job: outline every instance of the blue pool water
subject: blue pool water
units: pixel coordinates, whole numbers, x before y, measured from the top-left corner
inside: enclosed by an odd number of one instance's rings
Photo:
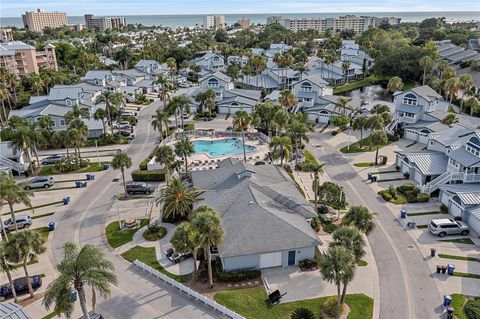
[[[243,147],[241,139],[233,138],[222,139],[213,141],[197,140],[192,142],[194,145],[195,150],[195,154],[204,153],[211,157],[216,157],[232,155],[239,154],[243,154]],[[246,145],[245,150],[247,153],[255,151],[257,149],[255,147]]]

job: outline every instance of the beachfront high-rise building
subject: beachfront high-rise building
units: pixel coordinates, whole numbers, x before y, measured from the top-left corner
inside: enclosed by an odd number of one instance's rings
[[[0,44],[0,67],[4,67],[16,75],[17,77],[34,73],[38,73],[41,68],[48,68],[57,71],[58,69],[55,51],[55,46],[49,44],[44,47],[44,50],[38,51],[32,46],[20,41],[14,41],[12,42],[4,43]]]
[[[387,17],[382,18],[362,16],[347,15],[345,16],[341,16],[337,18],[317,18],[289,19],[284,17],[274,16],[267,18],[267,24],[277,23],[292,31],[308,30],[311,29],[321,32],[325,32],[327,30],[332,30],[334,33],[346,30],[354,30],[355,33],[360,33],[366,30],[371,26],[378,26],[387,23],[392,25],[400,23],[401,18]]]
[[[220,28],[224,28],[225,26],[225,17],[222,15],[208,15],[204,17],[203,29],[211,29],[215,30]]]
[[[67,16],[65,12],[47,12],[42,9],[37,9],[37,11],[26,12],[22,16],[23,22],[25,27],[29,30],[35,32],[42,32],[45,27],[57,28],[64,26],[68,24]]]
[[[239,28],[243,29],[247,29],[250,28],[251,24],[252,24],[250,20],[245,18],[243,18],[239,19],[236,23],[239,27]]]
[[[87,28],[98,28],[99,30],[114,29],[119,29],[124,26],[126,25],[126,21],[125,17],[117,16],[101,17],[97,17],[92,14],[86,14],[84,15],[85,19],[85,24]]]
[[[3,43],[9,42],[13,41],[13,33],[11,28],[0,28],[0,42]]]

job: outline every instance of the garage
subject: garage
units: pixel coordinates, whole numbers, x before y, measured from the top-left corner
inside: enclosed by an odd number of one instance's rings
[[[276,252],[272,253],[260,254],[260,268],[264,268],[277,267],[282,265],[282,252]]]
[[[468,222],[467,222],[471,229],[478,233],[480,232],[480,209],[478,209],[472,212],[469,212]]]
[[[413,141],[417,141],[418,137],[418,135],[416,131],[406,129],[405,132],[405,138]]]

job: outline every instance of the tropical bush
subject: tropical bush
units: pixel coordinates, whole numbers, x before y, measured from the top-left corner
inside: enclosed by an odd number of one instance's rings
[[[312,229],[316,230],[314,231],[319,231],[321,227],[321,223],[318,217],[314,217],[311,221],[310,226],[311,224]]]
[[[253,164],[257,166],[259,165],[263,165],[267,164],[263,161],[258,161]]]
[[[464,307],[464,312],[468,319],[479,319],[480,317],[480,299],[475,299],[477,300],[471,300],[466,303]]]
[[[231,271],[224,271],[222,268],[222,264],[220,258],[217,258],[215,262],[216,270],[217,275],[218,279],[224,282],[238,282],[251,279],[259,278],[261,275],[261,271],[257,269],[246,269]]]
[[[161,182],[165,181],[165,175],[166,171],[163,169],[159,169],[161,170],[137,170],[133,172],[132,172],[131,176],[133,181],[141,181],[145,182],[150,181],[154,181]]]
[[[384,155],[382,155],[382,162],[381,160],[382,165],[385,165],[387,163],[388,157]]]
[[[328,297],[323,305],[323,311],[328,315],[332,317],[336,317],[337,315],[337,300],[338,300],[337,296],[330,296],[332,297]],[[340,311],[341,313],[342,311],[343,305],[342,304]]]
[[[301,270],[309,270],[317,267],[318,265],[316,260],[308,259],[304,259],[300,261],[299,261],[298,265]]]
[[[146,240],[150,241],[154,241],[159,240],[164,237],[167,233],[167,229],[155,223],[149,225],[143,234],[143,236]]]
[[[382,197],[385,201],[390,202],[393,198],[393,197],[388,189],[384,190],[382,190],[378,192],[378,195],[382,196]]]
[[[419,195],[420,191],[420,189],[414,185],[410,183],[405,183],[404,185],[397,187],[397,191],[405,196],[406,199],[408,203],[412,203],[417,202],[417,195]]]
[[[81,159],[78,163],[72,158],[66,158],[66,159],[62,161],[55,164],[54,166],[54,170],[58,172],[65,173],[73,172],[86,167],[89,165],[90,161],[86,159]]]
[[[387,133],[387,135],[388,141],[393,142],[399,141],[399,137],[396,135]]]
[[[296,169],[302,171],[306,172],[310,172],[315,170],[317,166],[316,164],[313,164],[309,162],[305,161],[305,162],[298,163],[296,166]]]
[[[421,203],[422,202],[428,202],[430,198],[430,195],[425,193],[419,193],[417,196],[417,202]]]
[[[312,311],[306,308],[295,308],[291,315],[291,319],[314,319],[314,315]]]
[[[334,232],[338,227],[337,225],[332,223],[333,222],[328,221],[324,221],[323,223],[322,221],[322,229],[326,232],[330,234]]]

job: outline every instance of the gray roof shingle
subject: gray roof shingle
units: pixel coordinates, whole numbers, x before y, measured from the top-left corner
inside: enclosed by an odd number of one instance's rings
[[[406,154],[406,156],[410,162],[415,164],[423,175],[440,175],[446,171],[448,162],[448,157],[444,154],[440,152],[417,152]]]

